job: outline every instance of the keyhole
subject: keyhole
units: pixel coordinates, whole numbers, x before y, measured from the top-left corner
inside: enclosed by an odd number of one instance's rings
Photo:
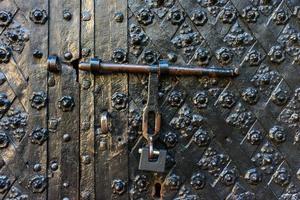
[[[161,198],[161,184],[160,183],[156,183],[154,187],[154,193],[153,197],[156,198]]]

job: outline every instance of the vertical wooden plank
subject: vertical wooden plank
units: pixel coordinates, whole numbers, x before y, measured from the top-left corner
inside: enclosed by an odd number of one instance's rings
[[[80,156],[81,160],[80,165],[80,199],[95,199],[94,162],[94,156],[95,152],[94,147],[95,143],[94,142],[95,133],[94,128],[94,76],[92,73],[81,71],[79,71],[80,95]],[[87,0],[82,0],[81,3],[82,22],[81,23],[81,44],[82,60],[86,61],[94,55],[94,2]]]
[[[100,57],[105,60],[106,60],[110,59],[111,55],[111,51],[110,46],[111,48],[110,41],[110,30],[109,11],[111,3],[111,1],[105,0],[95,0],[95,24],[94,22],[95,28],[95,55]]]
[[[48,104],[48,125],[49,129],[48,154],[48,172],[50,177],[48,181],[48,199],[62,199],[60,188],[62,184],[61,177],[61,154],[62,138],[61,127],[63,126],[63,122],[61,120],[62,111],[58,108],[57,103],[58,99],[62,96],[61,93],[61,74],[57,73],[49,72],[48,77],[48,95],[49,99]],[[60,52],[61,42],[63,35],[58,30],[60,30],[62,25],[61,21],[62,6],[60,1],[53,0],[55,1],[49,1],[49,15],[51,16],[49,19],[49,55],[56,55]]]
[[[109,133],[105,134],[100,131],[96,139],[96,158],[95,162],[96,166],[96,199],[128,199],[128,195],[126,187],[128,183],[128,163],[127,140],[127,127],[128,121],[127,117],[128,111],[128,83],[127,74],[121,75],[99,76],[95,78],[95,122],[100,121],[100,114],[104,111],[108,111],[110,116],[111,128]],[[97,56],[104,60],[109,60],[114,58],[113,54],[117,52],[125,52],[124,57],[127,51],[127,1],[116,0],[110,1],[96,0],[95,13],[95,51]],[[119,180],[124,188],[118,189],[114,187]],[[118,98],[124,103],[118,104]]]
[[[110,111],[112,118],[111,142],[110,157],[111,159],[109,165],[110,171],[109,171],[113,193],[112,194],[111,199],[124,199],[124,200],[129,198],[128,194],[127,185],[129,181],[128,178],[128,109],[129,96],[128,89],[128,74],[116,74],[111,76],[111,96],[112,101],[110,107]],[[123,51],[127,55],[127,1],[121,0],[116,0],[111,2],[110,20],[111,41],[110,39],[112,50],[112,58],[117,51]],[[126,186],[125,185],[124,193],[120,195],[116,190],[113,183],[117,180],[122,180]],[[120,109],[115,99],[116,95],[123,95],[123,101],[125,101],[122,109]]]
[[[49,103],[49,126],[52,130],[49,141],[49,171],[52,173],[49,179],[49,188],[48,199],[79,199],[79,116],[79,86],[77,82],[77,74],[71,62],[79,58],[80,30],[80,1],[64,0],[51,0],[50,2],[49,41],[49,54],[58,56],[61,63],[61,70],[60,74],[50,74],[49,79],[49,96],[52,100]]]
[[[107,147],[108,139],[109,141],[108,135],[100,132],[100,126],[96,123],[95,126],[100,134],[96,134],[95,157],[95,186],[96,190],[95,193],[96,199],[109,199],[109,192],[105,192],[110,190],[110,185],[108,172],[109,152]],[[106,0],[95,0],[95,52],[95,56],[99,57],[106,60],[110,59],[110,40],[110,29],[108,15],[109,17],[108,7],[110,3]],[[108,111],[110,92],[110,78],[106,76],[95,76],[95,122],[101,122],[100,121],[101,113]]]
[[[50,0],[50,16],[51,16],[50,20],[49,43],[49,51],[50,55],[55,55],[59,56],[60,60],[69,63],[79,58],[79,49],[80,42],[79,44],[80,34],[80,0],[72,1],[74,0]]]
[[[95,126],[97,129],[96,141],[95,150],[95,186],[96,190],[95,193],[96,199],[110,199],[110,182],[108,173],[109,169],[109,152],[108,147],[109,135],[100,132],[100,126],[96,123]],[[107,0],[95,0],[95,56],[99,57],[104,60],[109,60],[111,55],[110,44],[110,31],[109,12],[109,8],[110,2]],[[110,102],[110,77],[104,76],[95,76],[95,122],[101,122],[100,121],[101,113],[108,111],[108,107]]]
[[[62,125],[60,131],[61,129],[61,137],[63,141],[61,149],[61,180],[62,184],[60,193],[61,191],[62,198],[75,199],[79,199],[79,162],[80,164],[79,155],[79,114],[79,86],[76,80],[77,76],[75,70],[69,66],[62,64],[61,81],[61,89],[62,95],[59,101],[58,105],[62,111],[61,121]]]
[[[48,171],[49,177],[48,184],[48,199],[61,199],[60,189],[61,183],[61,171],[60,166],[62,141],[60,128],[64,125],[61,121],[61,115],[62,111],[57,107],[57,101],[61,96],[61,85],[60,74],[49,72],[48,75],[48,127],[49,131],[48,148]]]

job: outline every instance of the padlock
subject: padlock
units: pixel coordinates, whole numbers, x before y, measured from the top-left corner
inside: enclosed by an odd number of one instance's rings
[[[143,148],[139,149],[139,151],[140,155],[141,153],[139,165],[139,170],[148,171],[160,172],[164,172],[165,171],[165,167],[166,161],[167,151],[165,150],[154,151],[154,155],[158,157],[155,159],[149,159],[149,156],[150,152],[149,148]]]

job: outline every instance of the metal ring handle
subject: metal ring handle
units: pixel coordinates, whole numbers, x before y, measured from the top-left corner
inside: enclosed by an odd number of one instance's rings
[[[101,133],[104,134],[108,133],[109,131],[109,113],[106,111],[105,111],[101,113],[100,121]]]

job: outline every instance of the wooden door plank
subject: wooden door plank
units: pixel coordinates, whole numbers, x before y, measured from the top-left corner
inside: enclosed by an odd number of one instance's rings
[[[107,134],[100,133],[100,125],[94,124],[100,134],[96,134],[95,157],[95,177],[96,199],[110,199],[110,185],[108,173],[109,167],[108,163],[109,157],[109,152],[107,143],[109,139]],[[111,51],[110,48],[110,32],[109,17],[109,7],[110,3],[106,0],[95,0],[95,42],[95,55],[104,60],[109,60]],[[100,122],[101,113],[108,111],[110,92],[110,77],[104,76],[95,76],[95,122]]]
[[[48,79],[48,126],[49,130],[48,149],[48,173],[50,177],[48,181],[49,186],[48,187],[48,199],[61,199],[60,188],[61,184],[61,174],[60,165],[61,155],[60,155],[62,143],[61,135],[61,131],[59,131],[63,123],[61,123],[61,118],[62,112],[57,106],[57,101],[61,96],[61,83],[60,74],[49,72]]]
[[[115,198],[124,199],[128,199],[128,195],[126,187],[128,183],[128,175],[127,128],[128,118],[127,120],[128,110],[128,86],[127,74],[119,75],[97,76],[95,79],[95,122],[100,121],[100,115],[105,111],[109,112],[111,127],[109,133],[102,133],[98,125],[99,130],[96,139],[96,158],[95,162],[96,190],[96,199],[110,199]],[[111,1],[95,0],[95,55],[107,61],[112,59],[114,62],[114,54],[121,53],[126,57],[127,51],[127,1],[123,1],[115,0]],[[114,185],[117,181],[121,181],[124,185],[124,189],[120,191],[115,191]],[[125,102],[121,105],[117,105],[118,98]]]
[[[50,18],[49,41],[49,51],[50,55],[57,55],[63,61],[69,63],[78,59],[79,58],[80,34],[80,1],[78,0],[74,1],[70,0],[50,0],[50,14],[51,18]]]
[[[80,36],[80,1],[64,0],[51,0],[49,6],[49,13],[51,17],[49,19],[49,55],[57,55],[61,64],[61,72],[57,74],[50,73],[49,82],[52,87],[49,86],[49,96],[52,100],[49,104],[49,125],[52,129],[49,142],[49,170],[53,176],[49,178],[49,188],[48,199],[61,199],[65,198],[74,199],[79,199],[79,167],[80,169],[79,159],[79,86],[77,82],[77,74],[72,64],[79,58]]]
[[[127,185],[129,181],[128,178],[128,111],[128,101],[129,103],[128,94],[129,96],[128,87],[128,74],[116,74],[111,76],[111,97],[112,101],[110,107],[110,112],[113,120],[112,121],[110,156],[111,159],[109,164],[111,185],[113,192],[110,198],[124,199],[124,200],[129,198],[128,194]],[[111,3],[110,21],[111,41],[110,39],[112,50],[112,59],[116,53],[116,52],[121,51],[125,52],[125,56],[127,57],[127,1],[121,0],[116,0]],[[120,180],[124,182],[125,186],[124,193],[120,194],[116,192],[113,184],[116,180]],[[115,101],[116,95],[123,95],[124,106],[122,105],[123,109],[119,109],[118,105]],[[127,61],[124,59],[125,63]]]
[[[79,122],[80,118],[79,109],[79,85],[77,81],[77,75],[75,70],[69,66],[62,64],[61,81],[61,89],[62,95],[59,100],[58,105],[62,111],[61,121],[62,125],[60,129],[62,142],[61,151],[61,161],[60,159],[61,167],[60,169],[61,173],[61,186],[60,191],[63,198],[75,199],[79,199],[79,175],[80,177],[79,169],[80,165],[79,154]]]
[[[94,156],[95,152],[94,148],[95,144],[94,139],[95,135],[94,122],[94,76],[92,73],[81,71],[79,71],[80,95],[80,156],[81,160],[80,165],[80,199],[95,199],[95,186],[94,161]],[[82,23],[81,24],[81,45],[82,61],[86,61],[94,55],[94,1],[82,0],[81,3]]]

